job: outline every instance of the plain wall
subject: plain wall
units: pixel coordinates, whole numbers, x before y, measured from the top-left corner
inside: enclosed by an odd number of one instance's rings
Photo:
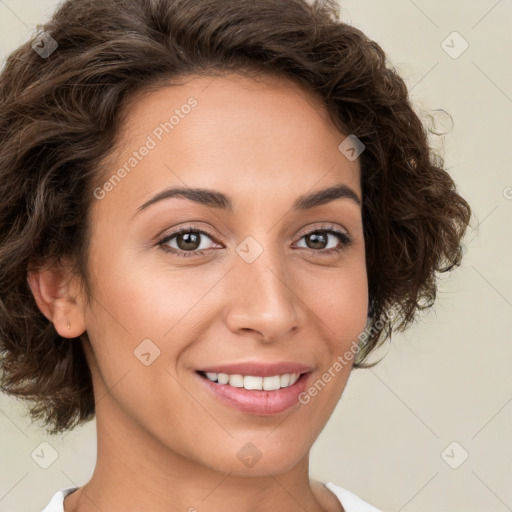
[[[509,154],[512,114],[512,1],[345,0],[341,4],[342,19],[356,26],[380,44],[406,81],[418,112],[433,113],[436,126],[445,131],[450,129],[449,117],[438,110],[448,111],[453,120],[453,128],[444,136],[432,137],[460,191],[473,208],[479,229],[470,229],[465,241],[466,255],[462,267],[440,281],[436,307],[407,332],[393,335],[393,341],[371,359],[388,354],[374,369],[354,370],[341,400],[311,452],[311,477],[347,488],[384,511],[404,511],[499,512],[512,509],[512,445],[511,440],[512,398],[510,321],[512,317],[511,227],[512,209],[512,174]],[[95,422],[60,437],[49,437],[24,415],[24,404],[0,395],[0,512],[40,511],[59,488],[84,484],[92,474],[96,453]],[[0,55],[1,59],[33,35],[36,25],[45,21],[57,3],[52,0],[0,0]],[[45,440],[56,450],[59,458],[47,469],[40,468],[30,455]],[[456,52],[463,42],[450,36],[456,30],[470,45],[458,58],[453,58],[441,47],[444,40]]]

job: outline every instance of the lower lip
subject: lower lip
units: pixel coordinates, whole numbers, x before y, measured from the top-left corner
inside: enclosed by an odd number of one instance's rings
[[[307,381],[310,373],[302,374],[298,380],[291,386],[277,390],[270,391],[260,390],[248,390],[244,388],[233,387],[227,384],[218,384],[201,375],[196,373],[203,384],[219,399],[224,403],[241,411],[248,414],[261,415],[275,415],[283,412],[298,404],[298,397],[306,388]]]

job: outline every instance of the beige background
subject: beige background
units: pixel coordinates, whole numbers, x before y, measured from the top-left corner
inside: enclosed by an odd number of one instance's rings
[[[498,511],[512,510],[512,381],[510,377],[512,298],[511,248],[512,176],[509,152],[512,116],[512,31],[512,1],[345,0],[341,5],[342,18],[376,39],[405,78],[417,108],[425,112],[443,109],[451,114],[455,127],[444,137],[433,137],[431,142],[444,152],[447,167],[473,208],[480,226],[466,237],[467,255],[462,267],[440,283],[437,307],[407,333],[395,336],[384,360],[374,369],[353,371],[342,399],[312,451],[311,476],[343,486],[386,511]],[[96,446],[94,422],[61,438],[49,438],[23,415],[23,404],[0,396],[0,461],[0,512],[40,511],[59,488],[84,484],[93,472]],[[51,0],[0,0],[0,54],[3,58],[31,35],[37,23],[43,22],[58,2]],[[58,458],[46,471],[36,464],[30,454],[45,440],[58,452]],[[456,30],[470,45],[458,58],[452,58],[440,44]],[[436,114],[435,125],[449,131],[448,116]],[[463,42],[451,36],[446,40],[452,53],[460,49]]]

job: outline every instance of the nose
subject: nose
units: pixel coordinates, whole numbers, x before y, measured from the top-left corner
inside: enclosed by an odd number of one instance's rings
[[[227,305],[226,324],[232,332],[241,335],[246,331],[252,336],[257,333],[261,341],[269,343],[285,337],[298,328],[301,308],[301,302],[294,288],[293,278],[285,263],[267,250],[250,263],[241,257],[236,256],[233,270],[228,274],[229,288],[226,292],[230,298]]]

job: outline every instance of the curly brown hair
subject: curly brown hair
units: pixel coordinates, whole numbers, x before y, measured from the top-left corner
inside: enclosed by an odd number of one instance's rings
[[[431,307],[436,297],[437,275],[459,266],[462,258],[461,241],[472,216],[469,204],[457,193],[454,182],[443,167],[443,160],[429,145],[427,132],[410,102],[406,85],[388,61],[382,48],[358,29],[341,21],[335,1],[267,0],[67,0],[44,27],[48,49],[49,35],[59,45],[52,54],[40,56],[29,41],[10,55],[0,76],[0,356],[2,368],[1,387],[5,393],[33,402],[29,411],[33,419],[43,420],[48,431],[54,435],[94,418],[95,408],[91,376],[81,343],[71,343],[60,335],[38,307],[26,278],[29,272],[69,257],[88,297],[92,297],[88,274],[89,211],[103,160],[111,153],[122,122],[122,109],[135,93],[166,86],[181,77],[229,72],[271,74],[289,78],[320,95],[335,126],[344,134],[354,134],[366,147],[360,158],[363,199],[362,209],[368,281],[370,335],[361,342],[353,368],[363,368],[370,353],[390,337],[393,329],[402,331],[415,320],[418,311]]]

